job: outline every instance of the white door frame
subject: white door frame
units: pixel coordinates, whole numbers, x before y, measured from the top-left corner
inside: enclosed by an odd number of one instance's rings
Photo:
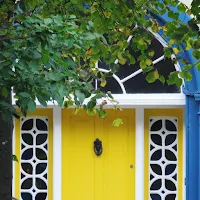
[[[135,200],[144,200],[144,189],[140,189],[144,187],[144,108],[184,108],[186,103],[185,102],[185,95],[181,93],[177,94],[168,94],[127,94],[125,95],[121,94],[117,95],[113,95],[115,99],[119,102],[119,106],[123,108],[134,108],[136,111],[136,156],[136,183],[135,189],[136,193]],[[61,108],[54,104],[50,102],[47,107],[53,108],[53,200],[62,200],[62,172],[61,167],[62,169],[62,128],[61,124],[62,120],[62,113]],[[185,177],[185,157],[183,157],[183,173],[183,177]],[[109,101],[105,108],[109,108],[113,106]],[[183,146],[185,152],[185,126],[184,129],[184,142]],[[42,107],[37,100],[37,108]],[[15,135],[13,138],[13,148],[15,145]],[[183,196],[185,200],[185,187],[183,187],[183,192],[184,192]],[[13,195],[15,192],[15,188],[14,184],[13,185]],[[16,183],[15,182],[13,176],[13,183]],[[15,171],[13,168],[13,175]],[[101,101],[98,102],[101,103]]]

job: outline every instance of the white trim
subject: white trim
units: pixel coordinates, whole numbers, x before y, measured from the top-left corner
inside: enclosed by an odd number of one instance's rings
[[[180,93],[181,94],[175,94],[177,93],[171,94],[173,93],[166,94],[162,94],[158,93],[160,94],[130,94],[122,95],[124,94],[113,95],[114,99],[118,101],[120,106],[127,107],[131,108],[137,106],[184,106],[186,103],[185,99],[185,95]],[[108,106],[113,104],[109,104],[109,102],[108,102]]]
[[[61,118],[61,109],[57,107],[54,107],[53,110],[53,200],[61,200],[62,180],[62,174],[61,170],[62,162],[62,151],[61,144],[62,139]]]
[[[135,173],[136,171],[135,182],[135,199],[138,200],[143,200],[144,198],[144,189],[141,188],[144,188],[144,109],[142,108],[136,108],[136,150],[136,166]]]
[[[114,99],[118,102],[120,106],[128,108],[132,108],[138,106],[170,106],[175,107],[180,106],[184,106],[186,105],[186,101],[185,94],[181,93],[163,93],[147,94],[141,93],[143,94],[115,94],[113,95]],[[58,105],[57,103],[49,102],[48,103],[48,107],[58,107]],[[38,100],[36,100],[36,103],[37,107],[42,107]],[[111,107],[114,105],[110,102],[107,102],[107,107]],[[85,100],[84,103],[85,104],[91,99],[89,98]],[[97,101],[99,102],[97,103],[102,103],[102,99],[101,99]],[[15,102],[14,99],[13,102]]]
[[[168,46],[165,40],[157,33],[153,32],[151,28],[147,28],[148,31],[153,35],[154,35],[155,38],[161,43],[163,47],[168,47]]]

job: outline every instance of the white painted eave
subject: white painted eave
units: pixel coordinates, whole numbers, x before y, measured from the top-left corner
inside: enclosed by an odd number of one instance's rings
[[[182,93],[166,93],[162,94],[158,93],[160,94],[125,94],[127,95],[121,94],[117,94],[113,95],[114,99],[120,104],[117,105],[124,107],[144,106],[184,106],[186,103],[185,95]],[[57,103],[49,102],[48,103],[48,107],[53,107],[58,106]],[[106,107],[113,107],[113,105],[111,102],[107,101],[107,103]],[[37,107],[42,107],[38,100],[36,100],[36,103]],[[105,99],[100,99],[99,101],[98,99],[98,104],[102,104],[100,103]],[[13,105],[16,105],[14,97],[13,98]],[[88,99],[83,103],[86,104],[90,100]]]

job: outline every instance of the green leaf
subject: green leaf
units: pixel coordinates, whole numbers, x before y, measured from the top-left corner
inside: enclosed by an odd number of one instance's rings
[[[145,73],[152,71],[154,68],[151,66],[149,66],[144,69],[143,70],[144,74]]]
[[[48,25],[52,23],[54,21],[50,18],[48,18],[44,19],[45,26],[46,25]]]
[[[192,65],[190,64],[186,65],[183,67],[184,72],[185,71],[187,71],[191,69],[192,67]]]
[[[75,94],[78,99],[78,100],[80,103],[81,105],[85,99],[85,94],[83,93],[79,90],[75,90]]]
[[[105,87],[107,83],[108,82],[104,79],[101,79],[101,84],[100,85],[101,87]]]
[[[70,107],[74,105],[74,101],[72,100],[68,100],[64,102],[64,107],[66,108]]]
[[[19,162],[19,161],[16,155],[12,155],[12,160],[18,162]]]
[[[113,126],[118,127],[123,124],[123,123],[122,119],[118,118],[113,121]]]
[[[78,0],[70,0],[70,2],[74,4],[78,4]]]
[[[38,96],[40,95],[37,96],[39,102],[41,102],[39,103],[45,107],[47,107],[47,103],[44,97],[42,95]]]
[[[26,92],[20,92],[19,95],[23,97],[30,98],[30,94]]]
[[[147,58],[145,62],[147,66],[153,65],[152,64],[152,60],[148,59]]]
[[[154,73],[148,73],[147,77],[146,78],[146,79],[148,83],[152,83],[155,82],[156,79],[155,78],[153,74]]]
[[[87,109],[89,110],[93,110],[93,109],[96,105],[96,100],[93,100],[93,99],[89,101],[87,105]]]
[[[169,76],[169,80],[168,78],[167,82],[170,86],[171,85],[175,84],[180,88],[182,84],[182,78],[179,77],[179,75],[181,72],[174,71],[176,72],[171,72]]]
[[[196,66],[199,71],[200,71],[200,62],[199,62],[194,66]]]
[[[2,94],[5,98],[8,97],[8,90],[4,87],[3,87],[1,92]]]
[[[90,116],[94,116],[96,113],[96,109],[91,109],[93,110],[87,110],[88,115]]]
[[[192,79],[192,74],[190,72],[186,72],[184,73],[186,81],[191,81]]]
[[[96,39],[96,35],[93,34],[88,32],[89,33],[85,33],[84,37],[85,35],[84,39],[87,40],[92,40]]]
[[[99,117],[104,119],[107,115],[107,114],[103,109],[99,108],[97,110]]]
[[[194,57],[198,60],[200,59],[200,50],[194,50],[192,53]]]
[[[160,75],[162,76],[159,76],[160,83],[161,81],[164,85],[165,82],[165,80],[164,76]]]
[[[145,69],[147,66],[146,62],[143,60],[140,62],[140,67],[141,69]]]
[[[126,63],[126,59],[122,56],[122,53],[118,53],[118,55],[117,55],[119,63],[123,65]]]
[[[159,75],[158,70],[156,70],[152,72],[153,75],[156,81],[159,77]]]
[[[176,20],[178,19],[179,15],[178,13],[174,13],[173,11],[169,11],[168,13],[168,17],[169,17]]]
[[[30,99],[28,104],[28,108],[31,114],[32,113],[35,111],[36,107],[36,103],[31,99]]]
[[[183,13],[187,12],[186,11],[186,6],[182,3],[180,3],[177,8],[178,8],[179,11]]]
[[[112,92],[108,91],[107,94],[109,98],[113,100],[114,98],[111,93]]]
[[[191,45],[188,41],[186,44],[186,50],[190,50],[191,49]]]

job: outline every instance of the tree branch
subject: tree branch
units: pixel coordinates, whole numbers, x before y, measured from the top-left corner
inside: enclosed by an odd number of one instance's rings
[[[32,36],[19,37],[7,38],[0,36],[0,41],[5,41],[18,40],[26,39],[31,37]]]

